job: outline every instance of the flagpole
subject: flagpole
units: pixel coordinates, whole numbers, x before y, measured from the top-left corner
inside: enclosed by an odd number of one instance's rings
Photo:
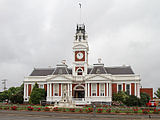
[[[81,23],[81,5],[82,7],[81,3],[79,3],[80,11],[80,25]]]

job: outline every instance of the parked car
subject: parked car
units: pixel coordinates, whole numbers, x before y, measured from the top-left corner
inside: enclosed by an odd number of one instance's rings
[[[157,106],[155,101],[154,100],[150,100],[146,105],[146,106],[151,107],[156,107]]]

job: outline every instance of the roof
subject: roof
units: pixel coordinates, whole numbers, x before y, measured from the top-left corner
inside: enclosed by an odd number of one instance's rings
[[[54,71],[56,69],[52,68],[34,68],[34,69],[30,75],[31,76],[44,76],[51,75]]]
[[[131,67],[130,66],[126,66],[112,67],[105,67],[102,65],[96,65],[91,68],[88,68],[87,74],[106,74],[119,75],[130,74],[134,74],[134,73]],[[60,66],[62,67],[57,66],[56,68],[34,68],[34,69],[30,75],[31,76],[45,76],[50,75],[54,74],[52,75],[63,74],[72,74],[72,68],[68,68],[67,66]]]
[[[116,75],[123,74],[134,74],[134,73],[131,67],[129,66],[121,66],[119,67],[105,67],[105,71],[106,70],[108,74]]]

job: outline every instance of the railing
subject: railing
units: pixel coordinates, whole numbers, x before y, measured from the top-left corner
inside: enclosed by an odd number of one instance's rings
[[[73,101],[85,101],[85,99],[83,98],[72,98]]]

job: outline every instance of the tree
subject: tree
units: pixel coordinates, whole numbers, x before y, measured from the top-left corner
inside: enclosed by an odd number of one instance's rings
[[[31,93],[29,101],[30,104],[39,104],[41,100],[45,100],[46,94],[45,95],[45,90],[40,88],[38,88],[38,84],[36,82],[34,86],[34,87]]]
[[[19,87],[14,88],[16,89],[14,93],[14,95],[13,93],[10,99],[12,103],[17,103],[22,104],[23,103],[24,89],[24,84],[23,84]]]
[[[115,93],[113,93],[112,100],[114,101],[118,101],[124,103],[125,103],[126,99],[129,97],[127,93],[122,91],[121,92]]]
[[[159,97],[160,99],[160,89],[159,89],[155,92],[154,93],[158,99]]]
[[[140,101],[140,106],[145,106],[147,102],[148,103],[150,99],[150,96],[146,93],[141,93],[140,96],[141,96]]]
[[[140,99],[136,96],[132,95],[128,95],[130,96],[126,99],[125,104],[128,106],[139,106],[140,104]]]
[[[3,101],[7,99],[12,103],[21,103],[19,104],[23,103],[23,99],[24,85],[23,84],[19,87],[12,87],[7,90],[2,92],[1,94],[0,92],[0,101]]]

